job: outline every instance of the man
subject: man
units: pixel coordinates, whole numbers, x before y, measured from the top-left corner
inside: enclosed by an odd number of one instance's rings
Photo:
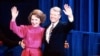
[[[45,44],[44,51],[43,55],[46,56],[65,56],[64,49],[64,43],[66,40],[65,41],[66,37],[66,33],[67,35],[72,28],[73,28],[73,24],[74,18],[73,19],[72,9],[70,8],[71,7],[66,4],[64,6],[64,10],[63,10],[66,16],[68,16],[68,21],[70,22],[66,23],[62,23],[60,20],[61,16],[61,9],[58,7],[54,7],[50,9],[50,18],[51,24],[47,26],[49,27],[46,27],[46,31],[44,37],[45,35],[44,42],[44,46]]]

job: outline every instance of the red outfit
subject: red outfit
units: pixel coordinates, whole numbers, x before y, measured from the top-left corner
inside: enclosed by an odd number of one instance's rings
[[[21,56],[41,56],[41,54],[42,54],[40,49],[41,47],[42,40],[44,31],[44,28],[40,27],[41,26],[37,27],[34,27],[31,25],[24,26],[26,25],[17,26],[16,22],[12,22],[11,20],[10,25],[10,29],[20,37],[24,39],[23,40],[25,44],[25,49],[23,51]]]

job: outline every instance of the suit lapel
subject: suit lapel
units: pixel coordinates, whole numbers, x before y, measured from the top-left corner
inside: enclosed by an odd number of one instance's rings
[[[52,31],[53,31],[60,27],[61,23],[60,20],[57,25],[56,25]]]

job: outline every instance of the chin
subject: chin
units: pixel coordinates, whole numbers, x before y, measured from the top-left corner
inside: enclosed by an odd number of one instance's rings
[[[54,22],[56,21],[52,21],[50,22]]]

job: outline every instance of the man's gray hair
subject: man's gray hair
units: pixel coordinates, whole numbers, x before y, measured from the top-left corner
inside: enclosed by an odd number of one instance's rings
[[[61,15],[61,9],[59,7],[55,6],[56,7],[53,7],[49,10],[52,10],[56,12],[60,12]]]

